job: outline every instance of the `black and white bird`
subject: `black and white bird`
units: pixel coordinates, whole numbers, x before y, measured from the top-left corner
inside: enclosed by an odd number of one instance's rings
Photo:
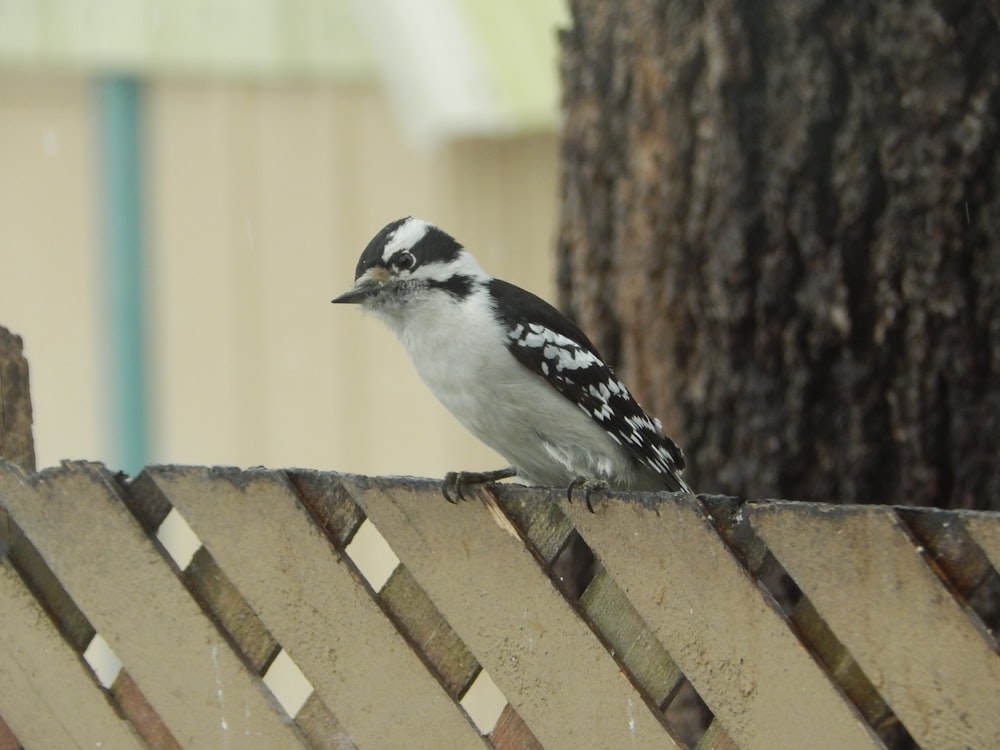
[[[487,274],[472,255],[449,234],[423,220],[407,217],[388,224],[368,243],[356,267],[354,287],[331,301],[335,303],[356,303],[385,322],[403,344],[418,373],[430,390],[473,435],[511,462],[512,468],[491,472],[449,473],[443,490],[450,501],[466,484],[514,476],[527,484],[587,489],[602,487],[623,490],[663,490],[693,492],[681,476],[685,463],[681,450],[662,431],[659,421],[649,416],[613,372],[584,333],[550,304],[529,292]]]

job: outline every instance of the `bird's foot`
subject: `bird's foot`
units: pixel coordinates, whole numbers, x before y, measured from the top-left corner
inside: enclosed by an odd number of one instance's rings
[[[591,497],[593,492],[597,491],[602,492],[608,490],[609,486],[608,482],[602,479],[583,477],[582,476],[574,479],[567,488],[567,500],[572,504],[574,491],[582,489],[584,494],[584,499],[587,507],[590,512],[595,512]]]
[[[467,486],[492,482],[516,476],[516,471],[512,466],[497,470],[480,472],[469,472],[463,471],[446,473],[442,486],[442,494],[448,502],[456,504],[461,500],[466,500],[464,490]]]

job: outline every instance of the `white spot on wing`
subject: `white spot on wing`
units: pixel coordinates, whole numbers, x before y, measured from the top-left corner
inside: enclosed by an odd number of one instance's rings
[[[527,333],[519,342],[521,345],[529,348],[540,348],[544,346],[546,339],[541,334],[535,333]]]

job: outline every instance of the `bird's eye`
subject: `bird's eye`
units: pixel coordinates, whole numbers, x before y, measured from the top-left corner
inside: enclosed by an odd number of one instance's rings
[[[414,256],[410,253],[406,251],[398,253],[395,259],[395,264],[398,269],[403,270],[411,270],[415,265],[416,261]]]

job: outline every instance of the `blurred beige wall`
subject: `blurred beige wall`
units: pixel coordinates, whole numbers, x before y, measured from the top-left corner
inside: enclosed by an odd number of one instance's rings
[[[63,458],[100,457],[107,442],[103,433],[102,410],[99,272],[97,265],[94,186],[95,151],[87,87],[78,79],[0,75],[0,324],[23,336],[30,369],[36,449],[39,467]]]
[[[352,282],[355,262],[367,241],[385,222],[410,213],[436,222],[472,249],[488,270],[552,299],[557,186],[557,143],[553,133],[451,143],[429,153],[408,148],[399,123],[376,85],[244,83],[229,80],[153,79],[144,88],[146,142],[148,287],[152,462],[300,466],[369,473],[441,474],[449,469],[498,467],[503,461],[473,440],[423,388],[395,340],[374,320],[328,302]],[[0,75],[0,272],[0,323],[23,335],[31,368],[36,442],[40,467],[71,456],[109,461],[104,423],[101,282],[94,124],[88,79],[7,74]]]

